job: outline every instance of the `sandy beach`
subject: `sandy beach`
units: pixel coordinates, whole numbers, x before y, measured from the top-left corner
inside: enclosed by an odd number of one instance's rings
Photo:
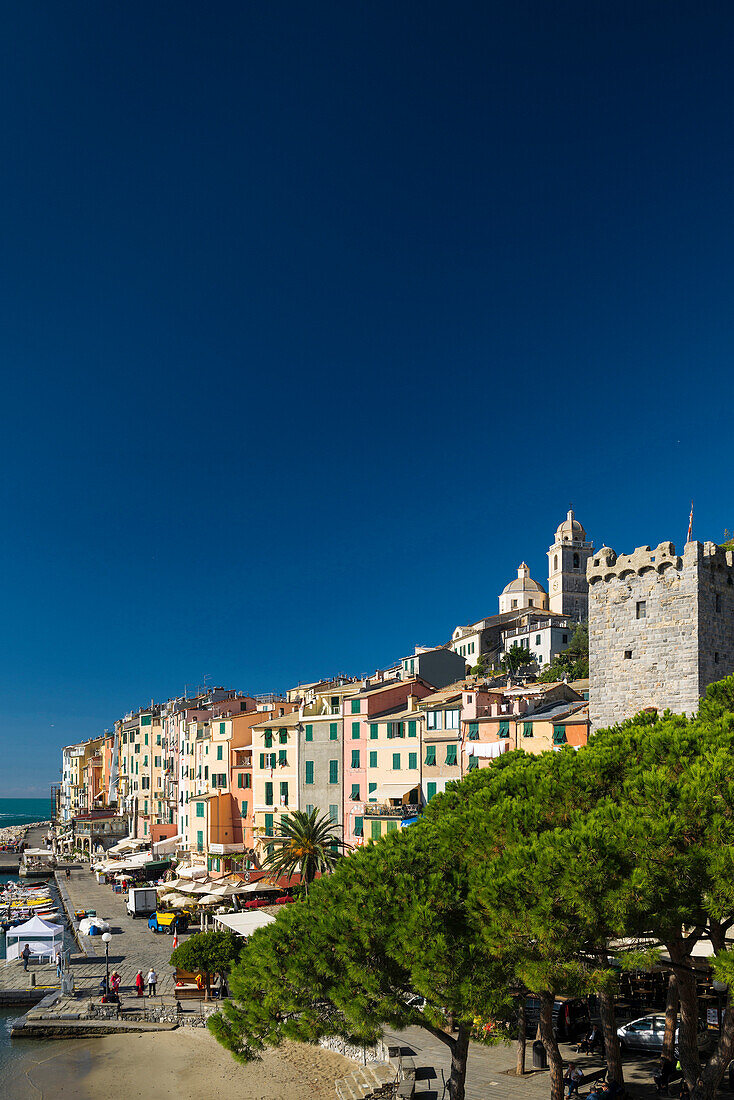
[[[237,1096],[238,1100],[334,1100],[334,1080],[353,1071],[357,1066],[339,1055],[316,1046],[288,1042],[277,1050],[268,1051],[260,1062],[242,1066],[203,1029],[184,1028],[171,1032],[135,1035],[115,1035],[98,1039],[55,1042],[47,1047],[46,1056],[24,1072],[38,1100],[118,1100],[122,1094],[128,1100],[143,1100],[173,1098],[180,1100],[211,1100],[212,1096],[224,1095]]]

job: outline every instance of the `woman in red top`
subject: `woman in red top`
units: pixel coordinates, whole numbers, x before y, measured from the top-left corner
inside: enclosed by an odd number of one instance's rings
[[[138,997],[144,997],[144,980],[143,976],[142,971],[138,970],[135,980],[135,985],[137,992]]]

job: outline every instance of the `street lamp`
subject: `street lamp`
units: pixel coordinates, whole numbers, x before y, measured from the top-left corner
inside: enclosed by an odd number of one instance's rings
[[[712,984],[717,996],[717,1019],[719,1032],[721,1035],[722,1023],[722,994],[728,990],[728,984],[716,978]]]
[[[103,932],[102,939],[105,945],[106,975],[106,988],[105,986],[106,995],[109,994],[109,946],[112,936],[110,932]]]

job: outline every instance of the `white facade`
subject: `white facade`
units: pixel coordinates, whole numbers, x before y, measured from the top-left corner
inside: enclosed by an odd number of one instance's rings
[[[499,596],[499,614],[527,608],[548,609],[548,596],[545,590],[540,584],[530,577],[529,566],[523,561],[518,568],[517,578],[510,582]]]
[[[522,628],[514,628],[503,632],[503,652],[507,653],[515,644],[527,649],[532,659],[534,659],[539,668],[551,663],[560,653],[567,649],[573,635],[575,626],[565,620],[548,620],[543,622],[532,624]]]

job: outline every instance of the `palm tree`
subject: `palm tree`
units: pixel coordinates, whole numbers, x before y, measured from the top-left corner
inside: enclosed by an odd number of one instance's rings
[[[317,872],[325,873],[332,870],[343,853],[338,849],[350,847],[338,836],[337,827],[326,814],[320,817],[315,809],[308,813],[297,810],[283,817],[278,824],[278,834],[273,838],[276,848],[263,860],[262,865],[278,875],[292,877],[298,870],[307,896],[309,884],[314,880]]]

